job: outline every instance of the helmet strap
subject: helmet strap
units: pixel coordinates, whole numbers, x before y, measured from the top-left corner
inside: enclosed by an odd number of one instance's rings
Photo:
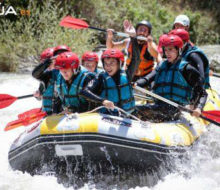
[[[77,75],[80,70],[80,67],[79,67],[75,69],[73,69],[73,75]]]

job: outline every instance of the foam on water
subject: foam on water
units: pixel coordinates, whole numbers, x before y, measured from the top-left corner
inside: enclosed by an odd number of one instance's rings
[[[140,186],[135,179],[129,179],[130,184],[134,183],[136,187],[131,189],[140,190],[161,190],[167,189],[172,190],[176,189],[181,190],[195,189],[206,190],[220,190],[220,128],[213,125],[211,125],[208,132],[203,136],[186,157],[173,161],[174,170],[172,172],[164,173],[160,179],[155,185],[148,187],[143,184],[147,184],[145,176],[139,176]],[[66,187],[63,185],[58,183],[56,177],[52,176],[53,175],[32,176],[26,173],[24,174],[18,171],[12,171],[8,163],[8,152],[11,144],[18,135],[28,127],[22,127],[6,132],[3,131],[5,125],[9,122],[16,119],[17,115],[32,108],[40,107],[41,103],[33,98],[26,98],[28,99],[18,100],[7,108],[0,110],[1,121],[0,132],[0,143],[1,147],[0,152],[0,190],[36,190],[40,189],[55,190],[68,190],[75,189],[72,187]],[[29,75],[1,74],[0,75],[0,93],[9,94],[15,96],[20,96],[32,93],[32,92],[38,88],[38,82]],[[120,179],[113,181],[115,179],[111,176],[104,181],[99,180],[98,184],[90,183],[85,184],[79,189],[105,189],[105,187],[111,189],[129,189],[128,183],[124,182],[120,185]],[[220,79],[212,78],[211,83],[213,88],[218,90],[220,93]],[[156,176],[151,176],[152,182]]]

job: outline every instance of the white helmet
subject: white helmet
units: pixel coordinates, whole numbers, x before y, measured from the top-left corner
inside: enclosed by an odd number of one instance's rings
[[[188,16],[184,15],[178,15],[175,20],[174,23],[174,24],[179,23],[183,25],[184,26],[189,26],[190,25],[190,21]]]

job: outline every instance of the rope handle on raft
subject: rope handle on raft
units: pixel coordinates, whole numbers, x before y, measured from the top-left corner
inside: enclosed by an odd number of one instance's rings
[[[127,116],[129,116],[134,119],[138,121],[142,121],[140,119],[135,116],[131,114],[116,106],[113,107],[119,111],[119,113],[122,113],[126,115]],[[93,113],[97,111],[98,110],[102,109],[103,108],[107,108],[104,106],[100,106],[90,111],[86,112],[83,113]]]

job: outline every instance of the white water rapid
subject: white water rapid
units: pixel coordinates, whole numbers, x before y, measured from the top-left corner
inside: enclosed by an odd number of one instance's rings
[[[151,187],[146,185],[150,182],[146,182],[145,176],[138,176],[139,183],[137,183],[136,179],[127,179],[120,183],[120,180],[112,181],[111,176],[105,181],[100,181],[96,184],[92,183],[85,183],[78,189],[125,189],[158,190],[189,190],[193,189],[204,190],[220,190],[220,128],[216,126],[211,125],[206,133],[193,148],[188,154],[188,159],[178,160],[174,162],[175,168],[172,172],[165,171],[161,178],[160,178]],[[17,115],[32,108],[40,107],[41,103],[34,98],[26,98],[28,99],[18,100],[8,107],[0,110],[1,125],[0,126],[0,190],[67,190],[75,189],[77,187],[67,187],[57,182],[57,178],[52,175],[31,176],[27,173],[23,173],[18,171],[13,171],[10,167],[8,161],[8,153],[10,146],[20,133],[28,127],[22,127],[6,132],[3,130],[7,123],[16,119]],[[31,76],[32,75],[0,73],[0,94],[9,94],[15,96],[20,96],[30,94],[38,88],[38,81],[34,80]],[[220,78],[211,77],[211,86],[220,93]],[[153,178],[156,176],[151,176],[151,180]],[[133,186],[128,185],[133,183]]]

